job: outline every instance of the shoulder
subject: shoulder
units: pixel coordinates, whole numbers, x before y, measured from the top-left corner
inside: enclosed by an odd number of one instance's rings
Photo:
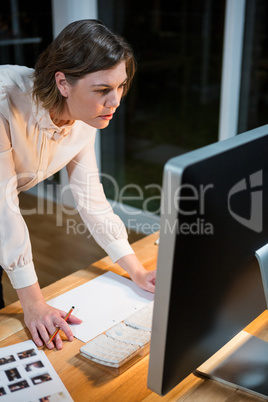
[[[74,125],[73,131],[75,134],[79,133],[81,139],[82,138],[86,140],[86,142],[96,139],[95,138],[97,129],[81,121],[77,120]]]
[[[32,106],[31,96],[32,86],[32,78],[34,71],[33,69],[21,66],[13,65],[0,65],[0,113],[8,120],[10,116],[10,110],[15,108],[28,113]]]
[[[95,145],[96,129],[82,122],[83,121],[76,120],[71,130],[68,135],[64,136],[64,143],[69,147],[71,146],[75,155],[85,149],[94,151]]]
[[[3,88],[17,88],[23,92],[28,92],[30,89],[31,91],[34,69],[23,66],[13,65],[0,65],[0,86]]]

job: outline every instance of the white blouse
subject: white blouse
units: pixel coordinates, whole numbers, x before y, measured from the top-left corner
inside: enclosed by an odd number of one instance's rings
[[[79,212],[85,224],[99,245],[104,249],[114,262],[126,255],[134,253],[128,242],[126,229],[120,218],[113,213],[110,203],[106,199],[100,181],[96,162],[94,145],[96,129],[80,121],[76,121],[72,124],[59,127],[53,123],[47,111],[34,103],[31,95],[33,70],[26,67],[6,65],[0,67],[0,264],[7,273],[14,288],[21,288],[34,284],[37,280],[32,257],[31,247],[28,230],[19,208],[18,193],[27,190],[66,166],[72,191]]]

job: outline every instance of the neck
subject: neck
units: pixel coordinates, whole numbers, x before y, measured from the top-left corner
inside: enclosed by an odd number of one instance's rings
[[[50,112],[50,115],[51,119],[56,126],[60,127],[64,125],[69,125],[73,124],[74,120],[64,119],[64,117],[59,117],[55,116],[53,112]]]

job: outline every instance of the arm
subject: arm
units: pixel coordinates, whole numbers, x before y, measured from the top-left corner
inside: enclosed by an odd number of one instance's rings
[[[100,180],[96,162],[93,136],[87,145],[67,166],[68,173],[71,187],[78,210],[85,224],[94,237],[97,242],[107,253],[111,258],[113,262],[118,262],[119,265],[128,272],[132,280],[142,288],[154,293],[155,272],[148,272],[141,264],[135,255],[127,239],[127,233],[124,225],[121,219],[114,213],[110,204],[106,198]]]
[[[24,313],[25,322],[38,346],[42,344],[42,339],[47,342],[50,334],[54,332],[56,323],[66,332],[68,339],[72,339],[72,334],[70,329],[67,324],[63,319],[66,313],[52,308],[45,303],[38,283],[32,259],[31,246],[27,227],[23,218],[20,212],[17,187],[17,175],[13,159],[8,122],[0,115],[0,215],[1,219],[0,232],[0,265],[4,268],[10,279],[13,286],[17,291]],[[54,342],[59,350],[62,346],[62,341],[58,335]],[[69,322],[77,323],[82,322],[71,315]],[[53,342],[48,347],[53,348]]]

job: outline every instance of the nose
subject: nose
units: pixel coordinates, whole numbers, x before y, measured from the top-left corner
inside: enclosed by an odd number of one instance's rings
[[[108,96],[105,103],[105,106],[111,108],[116,108],[120,105],[121,97],[122,94],[118,91],[111,91]]]

